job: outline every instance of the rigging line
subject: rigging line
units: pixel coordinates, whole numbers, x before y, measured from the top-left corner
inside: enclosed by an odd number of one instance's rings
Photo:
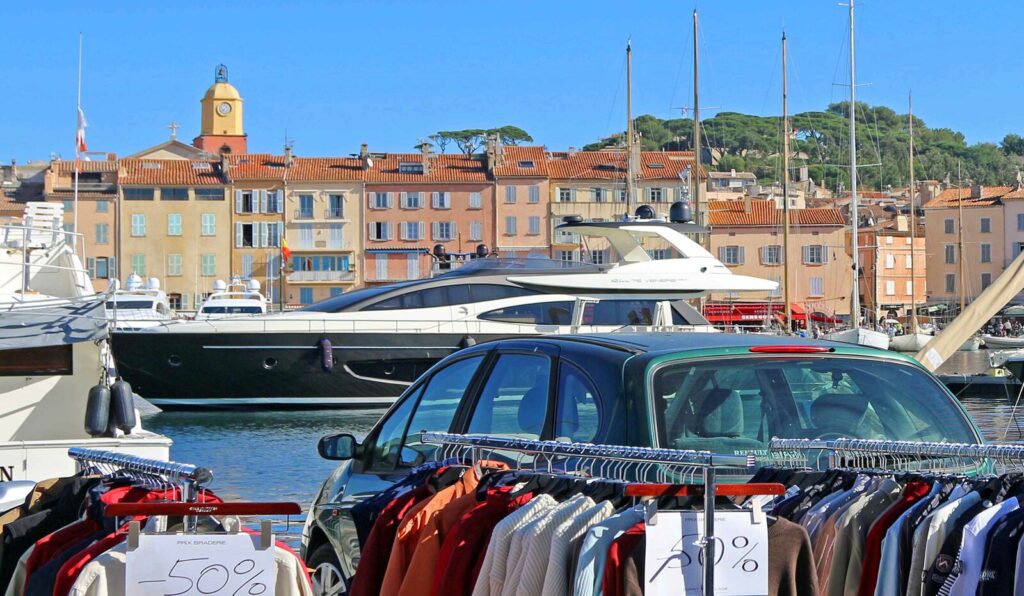
[[[1000,440],[1006,440],[1011,422],[1015,420],[1015,413],[1021,401],[1022,395],[1024,395],[1024,383],[1022,383],[1015,402],[1010,414],[1010,418],[1007,423],[1006,427]],[[1020,427],[1018,424],[1018,434],[1020,437]],[[1004,391],[1006,391],[1006,387],[1004,385]]]
[[[615,91],[609,109],[604,130],[608,132],[611,128],[611,123],[617,103],[618,94],[625,84],[622,80],[623,76],[617,76],[616,79]],[[626,71],[626,58],[622,57],[619,63],[618,75],[621,75]],[[617,130],[612,130],[608,136],[613,136],[618,133]]]
[[[691,45],[687,43],[685,51],[680,54],[679,65],[678,63],[675,80],[673,84],[671,98],[669,108],[669,112],[675,109],[675,98],[679,88],[680,78],[682,74],[684,64],[688,63],[692,64],[692,54]]]

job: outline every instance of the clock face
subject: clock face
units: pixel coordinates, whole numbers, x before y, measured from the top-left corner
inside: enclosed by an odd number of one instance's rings
[[[230,112],[232,108],[230,104],[226,102],[221,102],[217,107],[217,111],[220,115],[225,116]]]

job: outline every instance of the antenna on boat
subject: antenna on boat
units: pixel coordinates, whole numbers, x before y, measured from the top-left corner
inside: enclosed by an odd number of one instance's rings
[[[701,143],[698,78],[698,12],[695,8],[693,12],[693,77],[694,89],[693,104],[694,168],[691,176],[693,213],[697,226],[705,226],[704,213],[701,206],[700,197]],[[705,249],[710,249],[710,234],[698,234],[699,242]]]
[[[627,88],[626,92],[627,116],[626,149],[626,211],[624,219],[628,220],[633,210],[633,206],[636,199],[636,169],[635,132],[634,121],[632,117],[631,76],[631,39],[628,39],[626,48],[627,70]]]
[[[787,76],[787,37],[783,30],[782,39],[782,97],[783,127],[782,131],[783,139],[783,238],[784,245],[783,250],[784,279],[783,283],[785,322],[787,334],[793,332],[790,292],[789,245],[789,228],[790,220],[788,191],[789,187],[789,137],[790,133],[788,113]]]
[[[908,92],[908,119],[909,141],[909,160],[910,168],[909,173],[910,229],[911,247],[910,258],[911,270],[910,274],[911,298],[911,310],[910,325],[912,334],[918,333],[918,323],[916,311],[916,270],[915,266],[916,240],[916,207],[914,197],[914,142],[912,100],[912,92]]]

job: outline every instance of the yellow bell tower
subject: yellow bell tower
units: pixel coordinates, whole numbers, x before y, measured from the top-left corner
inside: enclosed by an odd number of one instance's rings
[[[201,102],[202,110],[200,135],[194,139],[193,145],[200,149],[213,153],[244,153],[248,150],[243,125],[243,101],[237,89],[228,82],[227,66],[221,64],[216,67],[214,84],[209,87]]]

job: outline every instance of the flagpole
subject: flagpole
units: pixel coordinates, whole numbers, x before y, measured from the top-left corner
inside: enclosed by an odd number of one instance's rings
[[[82,129],[81,93],[82,77],[82,34],[80,31],[78,43],[77,95],[76,104],[76,122],[75,163],[73,193],[73,232],[78,233],[78,213],[79,177],[81,153],[81,136],[84,132]]]

